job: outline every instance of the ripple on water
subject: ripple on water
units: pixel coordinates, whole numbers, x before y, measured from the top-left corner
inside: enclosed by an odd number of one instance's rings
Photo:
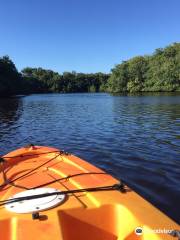
[[[24,145],[30,142],[40,145],[47,145],[66,150],[75,154],[104,169],[114,176],[125,181],[134,189],[177,221],[180,221],[177,211],[178,201],[180,197],[180,164],[179,159],[180,145],[179,141],[180,135],[180,96],[176,95],[138,96],[113,96],[106,94],[38,94],[22,98],[12,99],[0,99],[0,149],[2,154]]]

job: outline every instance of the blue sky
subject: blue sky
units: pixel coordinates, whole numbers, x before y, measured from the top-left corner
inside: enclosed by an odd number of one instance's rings
[[[0,56],[5,55],[9,55],[16,65],[19,71],[26,66],[35,67],[41,67],[54,70],[59,72],[76,70],[78,72],[109,72],[114,65],[137,55],[151,54],[155,48],[164,47],[174,42],[179,42],[180,38],[180,0],[75,0],[1,0],[0,7]]]

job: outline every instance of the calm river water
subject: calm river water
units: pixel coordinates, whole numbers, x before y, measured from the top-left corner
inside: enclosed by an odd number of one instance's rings
[[[178,213],[180,194],[180,104],[180,95],[167,95],[129,96],[113,96],[106,94],[38,94],[20,98],[4,99],[0,99],[0,155],[30,143],[53,146],[70,152],[104,169],[117,178],[122,179],[127,183],[135,190],[158,207],[176,221],[180,222],[180,217]]]

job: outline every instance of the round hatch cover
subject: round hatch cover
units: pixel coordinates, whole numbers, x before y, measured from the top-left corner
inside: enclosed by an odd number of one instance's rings
[[[5,206],[7,210],[12,212],[19,213],[28,213],[40,211],[48,209],[56,206],[60,204],[65,199],[65,195],[63,194],[55,194],[55,195],[39,198],[35,199],[19,201],[17,202],[6,204]],[[52,188],[38,188],[36,189],[28,190],[18,193],[14,195],[10,198],[8,199],[13,199],[21,197],[36,195],[41,194],[57,192],[61,192],[59,190]]]

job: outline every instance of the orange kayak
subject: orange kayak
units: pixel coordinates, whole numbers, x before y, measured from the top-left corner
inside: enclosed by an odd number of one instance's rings
[[[34,239],[43,240],[131,240],[143,239],[145,240],[172,239],[178,239],[178,224],[157,209],[127,186],[98,168],[75,156],[57,149],[49,147],[35,146],[31,145],[11,152],[0,158],[0,239],[5,240],[30,240]]]

